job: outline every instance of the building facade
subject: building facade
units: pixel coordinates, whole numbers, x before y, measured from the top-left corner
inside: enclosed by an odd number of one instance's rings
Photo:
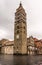
[[[42,41],[40,40],[36,40],[35,42],[36,54],[42,54]]]
[[[32,36],[31,35],[28,39],[27,37],[27,50],[28,54],[33,55],[35,54],[35,47],[34,40]]]
[[[10,41],[6,39],[2,39],[1,42],[2,45],[1,46],[0,53],[5,54],[13,54],[14,52],[13,51],[14,41]]]

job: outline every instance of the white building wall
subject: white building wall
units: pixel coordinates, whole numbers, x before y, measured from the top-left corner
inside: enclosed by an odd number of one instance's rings
[[[14,52],[13,51],[14,41],[11,41],[3,39],[1,42],[2,44],[1,53],[4,54],[13,54]]]
[[[13,54],[13,46],[5,46],[4,51],[5,51],[4,54]]]

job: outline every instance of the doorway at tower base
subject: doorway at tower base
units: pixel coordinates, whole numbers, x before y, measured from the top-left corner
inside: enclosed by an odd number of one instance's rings
[[[24,52],[16,51],[15,50],[14,55],[27,55],[27,52]]]

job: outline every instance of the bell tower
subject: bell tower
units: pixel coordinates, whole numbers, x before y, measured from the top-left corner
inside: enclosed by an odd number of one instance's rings
[[[26,14],[24,9],[21,3],[20,3],[19,7],[16,9],[15,16],[15,20],[14,27],[15,25],[14,30],[14,54],[27,54],[27,30],[26,26],[27,28],[26,21]]]

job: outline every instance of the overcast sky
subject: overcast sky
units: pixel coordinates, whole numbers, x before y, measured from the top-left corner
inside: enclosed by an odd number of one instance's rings
[[[34,38],[35,37],[39,39],[42,39],[42,0],[0,0],[0,39],[4,38],[12,40],[14,39],[14,20],[15,22],[14,16],[15,12],[19,5],[20,1],[21,1],[24,8],[27,14],[27,22],[26,20],[27,24],[27,36],[31,36],[31,34]]]

